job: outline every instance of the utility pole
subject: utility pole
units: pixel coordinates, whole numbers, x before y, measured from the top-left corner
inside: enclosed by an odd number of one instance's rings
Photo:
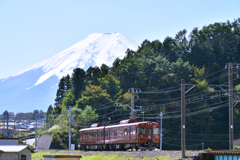
[[[140,112],[143,113],[143,123],[144,121],[144,112]]]
[[[36,122],[35,127],[35,148],[37,152],[37,112],[35,112],[35,124]]]
[[[18,139],[19,137],[19,126],[20,120],[20,116],[18,114],[18,130],[17,135],[18,133]]]
[[[45,127],[46,115],[44,115],[44,129],[45,131]]]
[[[162,118],[163,114],[162,112],[158,115],[161,117],[161,121],[160,124],[161,122],[160,127],[160,150],[162,150]]]
[[[141,93],[141,89],[137,88],[131,88],[127,91],[131,93],[131,108],[130,119],[135,119],[136,118],[135,115],[135,111],[139,111],[140,110],[135,110],[134,107],[134,103],[135,89],[137,94],[138,92]]]
[[[202,142],[202,150],[204,150],[204,142]]]
[[[7,139],[9,137],[8,128],[9,117],[9,113],[7,111],[7,131],[6,135],[7,133]]]
[[[71,105],[69,108],[69,150],[71,150],[71,118],[72,120],[71,111]]]
[[[3,131],[2,129],[3,133],[3,138],[7,138],[5,136],[5,116],[3,114],[3,123],[4,121],[3,126]]]
[[[181,81],[181,146],[182,154],[182,158],[185,158],[185,81],[183,78]]]
[[[229,63],[228,66],[228,78],[229,84],[228,82],[229,88],[229,150],[233,150],[233,78],[232,67],[232,63]]]
[[[50,115],[48,115],[48,121],[49,125],[48,129],[50,129],[50,124],[51,118],[50,120]]]

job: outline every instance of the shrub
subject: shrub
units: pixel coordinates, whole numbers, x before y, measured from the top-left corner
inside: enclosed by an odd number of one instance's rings
[[[240,150],[240,146],[236,146],[236,144],[233,148],[233,150]]]

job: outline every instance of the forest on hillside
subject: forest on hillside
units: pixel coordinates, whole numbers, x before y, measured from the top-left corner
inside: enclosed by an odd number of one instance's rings
[[[111,67],[104,64],[99,67],[91,66],[85,71],[80,68],[73,69],[73,74],[62,77],[58,85],[54,107],[50,105],[47,112],[47,123],[51,122],[61,127],[61,130],[57,130],[52,133],[55,145],[66,149],[68,142],[67,134],[68,118],[68,112],[69,106],[72,106],[73,121],[72,133],[72,137],[76,137],[73,142],[78,144],[78,130],[82,128],[88,127],[93,123],[106,123],[117,124],[121,120],[130,118],[130,107],[131,95],[129,91],[130,88],[139,88],[134,101],[135,109],[140,110],[135,113],[136,118],[142,120],[144,111],[144,120],[159,122],[159,113],[163,111],[163,150],[169,149],[173,150],[181,148],[181,132],[180,128],[181,120],[179,116],[181,113],[181,79],[184,79],[186,84],[186,91],[195,85],[197,85],[186,94],[186,149],[201,149],[203,141],[205,148],[220,149],[227,149],[229,144],[228,139],[229,128],[228,87],[216,87],[219,85],[228,85],[228,69],[227,65],[229,62],[233,63],[233,76],[234,98],[238,99],[240,91],[240,80],[239,76],[240,60],[240,18],[237,20],[211,24],[200,29],[195,27],[189,34],[186,30],[181,30],[173,37],[166,37],[162,43],[158,40],[152,41],[144,40],[137,50],[138,51],[127,50],[124,58],[115,60]],[[240,138],[240,104],[234,104],[234,139]]]

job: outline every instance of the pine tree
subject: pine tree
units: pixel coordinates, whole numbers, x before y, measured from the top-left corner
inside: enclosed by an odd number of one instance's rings
[[[84,70],[80,68],[77,68],[73,70],[72,79],[72,83],[74,90],[74,95],[76,99],[79,99],[81,96],[81,92],[85,90],[86,84],[86,74]]]
[[[67,76],[64,77],[65,81],[64,80],[65,84],[65,92],[66,92],[70,89],[72,88],[72,84],[71,79],[68,73]]]
[[[66,92],[65,85],[65,78],[64,77],[62,78],[61,79],[58,85],[58,89],[56,94],[55,105],[57,107],[59,107],[61,104],[64,97],[64,93]]]

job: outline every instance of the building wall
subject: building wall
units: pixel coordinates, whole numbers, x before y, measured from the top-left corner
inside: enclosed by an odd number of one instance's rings
[[[0,160],[21,160],[21,155],[26,155],[27,160],[31,160],[31,151],[29,149],[25,148],[25,149],[18,153],[14,153],[6,152],[2,154],[0,154]]]
[[[234,145],[239,146],[240,146],[240,139],[237,139],[233,141],[233,146],[236,146]]]
[[[0,145],[18,145],[18,140],[16,139],[0,139]]]
[[[31,160],[31,151],[28,149],[26,148],[20,152],[19,153],[19,157],[20,159],[21,155],[26,155],[27,160]]]
[[[16,153],[9,153],[7,152],[0,155],[0,157],[1,155],[0,160],[18,160],[18,154]]]

